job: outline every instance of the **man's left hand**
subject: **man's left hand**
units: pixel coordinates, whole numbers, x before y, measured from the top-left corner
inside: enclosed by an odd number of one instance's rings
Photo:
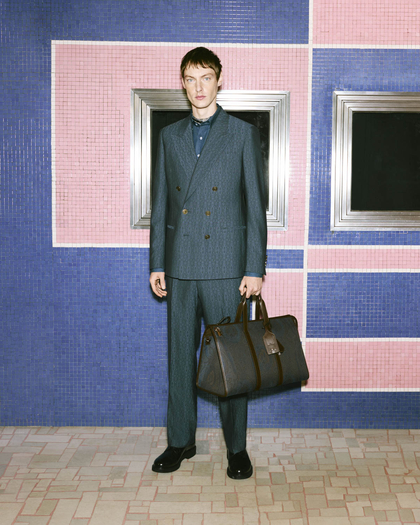
[[[244,276],[242,280],[240,285],[239,290],[242,296],[245,292],[247,299],[254,295],[259,295],[261,291],[262,287],[262,278],[258,277]]]

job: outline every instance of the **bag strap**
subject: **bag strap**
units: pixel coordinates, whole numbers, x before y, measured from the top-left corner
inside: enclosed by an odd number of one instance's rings
[[[283,380],[281,361],[279,355],[285,350],[278,342],[275,335],[271,331],[271,325],[268,316],[267,310],[264,301],[260,294],[257,298],[256,319],[257,317],[257,321],[262,313],[265,332],[263,336],[264,345],[268,354],[275,354],[276,359],[279,372],[279,384],[280,386]],[[261,374],[255,349],[250,335],[248,329],[248,316],[246,294],[243,294],[239,303],[235,319],[235,323],[240,322],[242,316],[243,331],[244,331],[253,360],[257,377],[257,384],[255,390],[259,390],[261,386]]]
[[[255,350],[251,337],[248,330],[248,316],[247,307],[246,294],[243,294],[237,310],[235,322],[239,322],[242,314],[243,331],[247,340],[248,346],[250,350],[253,361],[256,374],[256,385],[255,390],[260,390],[262,381],[261,378],[261,374],[257,356]]]
[[[265,332],[263,336],[263,340],[266,350],[269,355],[274,355],[276,360],[279,373],[279,379],[278,386],[281,386],[283,382],[283,370],[281,361],[280,356],[284,351],[284,347],[279,342],[276,337],[274,333],[271,331],[272,329],[265,303],[260,293],[257,297],[256,308],[256,320],[259,320],[262,314],[263,320],[263,325],[265,329]]]
[[[268,315],[265,303],[261,296],[262,295],[257,296],[256,315],[256,320],[260,319],[262,313],[263,323],[265,330],[263,338],[264,343],[266,350],[269,355],[274,354],[280,354],[284,352],[284,348],[278,341],[275,335],[272,331],[270,320]]]

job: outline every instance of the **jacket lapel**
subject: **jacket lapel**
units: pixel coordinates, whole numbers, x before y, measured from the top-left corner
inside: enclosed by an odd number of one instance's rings
[[[198,161],[195,162],[195,168],[193,169],[189,185],[184,202],[194,193],[210,170],[212,165],[227,145],[228,125],[229,116],[222,108],[214,123],[212,124],[210,132],[207,138],[200,157]],[[195,152],[192,139],[192,133],[190,127],[188,128],[190,135],[190,142],[194,158],[196,160]]]
[[[177,152],[177,156],[185,172],[186,179],[189,183],[196,167],[197,161],[193,142],[190,115],[181,122],[179,131],[174,137],[175,148]]]

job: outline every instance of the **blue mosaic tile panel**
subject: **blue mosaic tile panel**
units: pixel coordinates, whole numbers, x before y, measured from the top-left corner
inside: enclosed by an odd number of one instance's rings
[[[91,1],[74,0],[67,2],[54,2],[51,9],[52,38],[57,39],[101,40],[118,41],[209,42],[240,43],[272,43],[279,44],[308,42],[309,0],[289,0],[260,2],[256,0],[244,2],[236,5],[222,0],[194,2],[163,0],[158,2],[151,0],[134,1],[130,0],[115,1],[111,0]]]
[[[264,428],[418,428],[420,417],[420,393],[400,392],[302,392],[298,384],[286,388],[263,391],[249,395],[248,416],[248,426]],[[220,427],[220,422],[217,401],[214,397],[200,392],[198,402],[198,427]]]
[[[164,417],[166,404],[167,370],[166,304],[153,298],[148,281],[148,249],[62,249],[57,251],[54,267],[54,282],[56,298],[62,298],[56,306],[54,324],[56,339],[56,351],[54,363],[54,420],[61,425],[69,425],[75,420],[86,426],[95,420],[100,425],[122,425],[129,421],[136,425],[153,426]]]
[[[416,338],[420,337],[420,273],[308,273],[307,337],[312,338],[409,337]]]
[[[420,66],[420,50],[409,49],[314,49],[313,54],[312,136],[312,159],[309,244],[414,245],[420,244],[420,233],[415,231],[407,232],[330,232],[331,157],[332,137],[332,99],[334,90],[365,91],[420,91],[420,78],[418,73]]]
[[[303,269],[304,259],[304,254],[303,250],[293,250],[287,249],[283,250],[271,249],[267,249],[267,269]]]
[[[54,351],[54,337],[52,320],[54,316],[53,289],[50,270],[52,261],[51,254],[39,255],[34,247],[25,246],[26,256],[10,256],[10,252],[15,252],[16,247],[15,238],[10,232],[13,222],[2,226],[1,244],[2,250],[0,280],[0,331],[1,335],[0,350],[0,425],[48,425],[52,423],[51,406],[54,402],[54,385],[52,380]],[[8,256],[7,264],[4,264],[4,255]]]
[[[283,389],[275,389],[254,393],[249,396],[248,415],[248,426],[254,428],[369,428],[418,428],[420,417],[420,393],[370,392],[318,392],[304,393],[297,384]],[[217,401],[213,396],[200,394],[198,402],[198,427],[220,427]]]
[[[420,393],[370,392],[325,392],[309,393],[301,392],[299,388],[282,389],[272,393],[252,394],[249,406],[249,417],[252,421],[252,427],[309,428],[418,428],[420,417]],[[267,426],[267,417],[269,413],[270,422]]]
[[[0,134],[2,145],[0,160],[0,212],[1,216],[0,245],[0,424],[30,425],[34,424],[47,425],[52,423],[50,408],[54,398],[52,380],[54,349],[54,299],[52,273],[51,198],[50,110],[50,90],[49,69],[41,59],[34,64],[34,73],[21,74],[20,70],[29,68],[30,60],[25,53],[28,48],[22,44],[9,55],[7,45],[0,55],[2,69],[0,106],[2,114],[0,121]],[[6,38],[9,33],[5,32],[1,36]],[[17,62],[13,69],[13,60]]]

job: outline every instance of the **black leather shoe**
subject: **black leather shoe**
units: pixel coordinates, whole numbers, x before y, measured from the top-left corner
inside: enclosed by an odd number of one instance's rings
[[[235,479],[246,479],[252,476],[253,472],[253,468],[250,459],[246,450],[233,454],[228,450],[227,455],[228,459],[228,463],[227,474],[230,478]]]
[[[169,446],[154,462],[152,469],[154,472],[163,473],[167,473],[172,472],[178,470],[183,460],[191,458],[196,455],[196,448],[195,444],[181,448],[173,447]]]

